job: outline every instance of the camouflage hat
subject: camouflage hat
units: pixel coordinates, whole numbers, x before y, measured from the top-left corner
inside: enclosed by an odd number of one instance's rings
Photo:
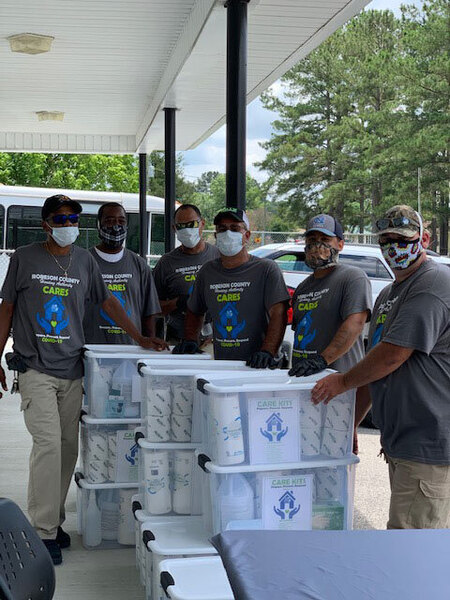
[[[422,230],[422,223],[420,215],[411,207],[407,205],[396,205],[387,210],[383,216],[376,221],[377,234],[380,235],[391,233],[400,235],[406,238],[416,237]]]

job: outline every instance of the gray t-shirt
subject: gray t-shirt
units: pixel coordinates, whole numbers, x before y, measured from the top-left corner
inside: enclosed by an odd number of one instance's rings
[[[159,300],[168,300],[183,295],[190,295],[192,292],[197,273],[206,262],[218,258],[220,254],[216,246],[206,243],[205,248],[200,254],[188,254],[182,251],[181,246],[162,256],[154,268],[153,273],[158,294]],[[185,311],[175,310],[168,316],[167,321],[170,326],[174,329],[178,338],[183,338],[184,332]]]
[[[313,274],[307,277],[297,288],[292,296],[293,314],[292,328],[294,332],[294,346],[292,356],[293,366],[300,358],[307,358],[323,352],[330,343],[340,326],[350,315],[372,309],[372,298],[370,281],[365,273],[359,268],[338,263],[329,274],[323,278],[315,278]],[[364,357],[363,335],[361,334],[347,353],[328,366],[341,372],[347,371]]]
[[[104,260],[93,247],[90,251],[99,267],[104,281],[108,289],[119,301],[128,316],[140,332],[142,329],[142,319],[161,312],[156,290],[151,271],[145,260],[128,249],[124,250],[123,256],[119,261],[112,263]],[[86,342],[92,344],[135,344],[134,340],[107,315],[98,304],[88,303],[84,322],[84,326]]]
[[[216,359],[246,360],[256,351],[260,350],[265,337],[269,320],[269,310],[274,304],[290,300],[280,268],[271,260],[258,258],[250,255],[249,261],[234,269],[223,268],[220,258],[209,262],[199,271],[193,291],[187,306],[194,314],[203,314],[208,310],[212,319],[214,342],[214,355]]]
[[[85,301],[89,300],[98,303],[104,302],[109,296],[96,263],[89,252],[77,246],[72,247],[72,260],[66,277],[52,256],[41,243],[35,243],[18,248],[12,256],[1,293],[3,300],[14,304],[13,325],[14,350],[20,354],[29,368],[60,378],[73,380],[82,376],[83,370],[81,351],[85,342],[82,325],[85,312]],[[63,267],[67,266],[70,260],[68,256],[58,256],[57,259]]]
[[[376,301],[369,333],[369,349],[381,341],[408,348],[415,349],[410,358],[391,374],[370,384],[373,405],[372,410],[374,423],[381,429],[382,446],[390,457],[432,464],[450,464],[450,268],[427,259],[416,272],[401,283],[395,282],[382,290]]]

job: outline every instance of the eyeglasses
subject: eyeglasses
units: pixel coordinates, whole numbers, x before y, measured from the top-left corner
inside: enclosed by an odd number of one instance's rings
[[[381,218],[376,221],[375,224],[378,231],[382,231],[389,228],[389,227],[400,228],[411,226],[417,229],[417,223],[406,217],[395,217],[393,218]]]
[[[184,223],[176,223],[175,226],[176,230],[180,230],[188,228],[199,228],[200,222],[200,220],[194,220]]]
[[[68,215],[62,214],[57,214],[48,219],[50,220],[56,225],[65,225],[68,220],[71,224],[75,224],[79,222],[79,215],[77,214],[72,214]]]

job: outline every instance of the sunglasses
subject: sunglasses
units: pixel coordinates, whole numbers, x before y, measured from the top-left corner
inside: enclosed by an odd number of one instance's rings
[[[175,226],[176,230],[180,230],[188,228],[199,228],[200,220],[193,220],[195,221],[191,221],[184,223],[176,223]]]
[[[55,215],[48,220],[50,220],[56,225],[65,225],[68,220],[71,224],[75,224],[79,222],[79,215],[77,214],[72,214],[68,215],[62,214],[58,214],[56,215]]]
[[[392,218],[381,218],[376,221],[375,224],[378,231],[382,231],[390,227],[399,228],[411,226],[417,229],[417,223],[406,217],[396,217]]]

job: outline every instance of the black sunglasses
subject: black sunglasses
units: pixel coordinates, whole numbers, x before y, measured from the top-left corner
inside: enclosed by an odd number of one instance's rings
[[[381,218],[376,221],[375,224],[378,230],[378,231],[382,231],[391,227],[400,228],[410,226],[417,228],[417,223],[412,221],[406,217],[396,217],[392,218]]]
[[[181,230],[187,228],[198,228],[200,223],[200,220],[193,220],[195,221],[191,221],[184,223],[177,223],[176,222],[175,227],[177,230]]]
[[[48,220],[50,220],[56,225],[65,225],[68,220],[71,224],[75,224],[79,222],[79,215],[77,214],[72,214],[68,215],[62,214],[58,214],[53,216]]]

